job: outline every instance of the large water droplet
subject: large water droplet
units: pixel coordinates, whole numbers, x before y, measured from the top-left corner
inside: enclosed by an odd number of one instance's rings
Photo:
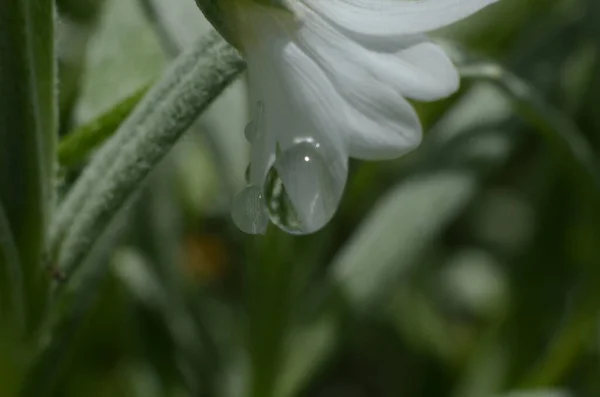
[[[262,189],[253,185],[249,185],[236,195],[232,203],[231,214],[233,220],[237,227],[242,231],[249,234],[264,234],[267,227],[269,218],[267,213],[263,196]]]
[[[347,177],[346,158],[336,157],[326,157],[321,145],[311,140],[306,140],[298,143],[281,153],[274,165],[269,172],[265,186],[265,200],[269,216],[272,222],[282,229],[293,234],[306,234],[314,232],[322,228],[330,221],[338,207],[343,191]]]

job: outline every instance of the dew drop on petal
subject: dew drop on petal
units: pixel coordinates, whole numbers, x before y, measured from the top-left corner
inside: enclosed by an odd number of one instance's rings
[[[249,185],[236,195],[232,203],[231,214],[233,220],[237,227],[242,231],[249,234],[264,234],[267,227],[269,218],[266,211],[265,204],[261,188],[253,185]]]
[[[250,121],[246,126],[244,130],[244,134],[247,141],[251,143],[253,142],[258,134],[258,127],[256,121]]]
[[[247,124],[244,130],[244,134],[247,141],[251,143],[254,141],[260,132],[264,127],[264,122],[265,114],[264,105],[262,101],[258,101],[256,105],[256,110],[254,115],[254,119]]]
[[[335,213],[340,201],[346,181],[347,171],[345,164],[346,159],[326,157],[324,152],[318,143],[311,140],[299,142],[281,154],[268,174],[265,195],[267,208],[271,221],[280,228],[290,233],[297,234],[306,234],[314,232],[325,226],[331,219]]]

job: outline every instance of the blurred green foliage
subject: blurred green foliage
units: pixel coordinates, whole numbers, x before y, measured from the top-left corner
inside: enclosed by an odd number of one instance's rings
[[[293,238],[271,227],[265,236],[249,236],[237,231],[229,217],[230,198],[243,186],[248,156],[243,130],[248,118],[244,77],[230,86],[195,123],[122,209],[56,301],[42,289],[27,289],[26,302],[44,302],[55,309],[33,337],[22,338],[17,318],[0,304],[0,396],[25,396],[384,397],[552,397],[600,396],[600,184],[598,164],[600,145],[600,4],[597,0],[503,0],[473,18],[437,35],[448,43],[464,75],[461,91],[443,102],[416,105],[427,131],[422,147],[398,160],[372,163],[352,162],[349,181],[341,207],[330,224],[314,235]],[[89,149],[109,136],[149,86],[155,83],[175,57],[210,29],[192,0],[59,0],[56,30],[58,63],[61,146],[60,201],[84,167]],[[0,188],[0,302],[3,306],[19,275],[14,270],[21,258],[31,261],[15,240],[16,198]],[[0,140],[0,175],[6,174],[5,157],[8,141]],[[0,88],[17,90],[0,78]]]

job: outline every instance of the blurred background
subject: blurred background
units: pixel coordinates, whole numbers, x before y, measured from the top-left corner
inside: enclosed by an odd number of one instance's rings
[[[426,129],[423,146],[396,161],[352,163],[343,203],[329,225],[314,235],[291,237],[271,227],[266,236],[249,236],[238,231],[230,219],[231,198],[244,186],[249,150],[242,131],[249,119],[244,77],[231,86],[194,125],[147,181],[133,204],[119,216],[119,238],[99,253],[90,284],[74,303],[76,315],[60,334],[61,339],[36,384],[45,396],[381,397],[600,396],[600,185],[594,165],[600,146],[600,6],[597,0],[504,0],[436,36],[462,49],[465,74],[460,92],[444,101],[416,105]],[[61,133],[84,128],[117,105],[129,109],[177,55],[210,28],[192,0],[58,0]],[[86,161],[63,154],[62,191],[66,191]],[[11,383],[11,366],[0,359],[0,383]]]

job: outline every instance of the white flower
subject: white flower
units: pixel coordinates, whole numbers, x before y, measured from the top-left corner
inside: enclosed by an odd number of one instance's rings
[[[334,212],[345,183],[348,157],[373,160],[395,158],[420,144],[422,132],[418,117],[406,98],[422,101],[436,100],[452,94],[459,87],[459,76],[451,61],[441,48],[430,41],[424,33],[443,27],[469,16],[496,0],[238,0],[232,14],[238,41],[247,60],[251,101],[255,106],[254,122],[248,127],[252,145],[250,183],[255,186],[262,186],[280,148],[283,154],[303,142],[304,148],[276,166],[305,230],[312,231],[324,225],[323,218],[331,217],[333,211],[323,208],[324,186],[332,185]],[[316,150],[310,156],[319,157],[318,167],[306,167],[312,158],[302,155],[302,151],[310,150],[307,144]],[[326,180],[315,180],[322,172],[328,173]]]

